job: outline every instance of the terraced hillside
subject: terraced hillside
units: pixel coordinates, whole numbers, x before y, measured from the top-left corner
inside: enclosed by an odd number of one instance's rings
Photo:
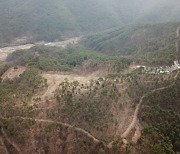
[[[137,25],[133,25],[120,28],[113,29],[93,35],[86,37],[82,43],[85,46],[91,49],[104,53],[111,55],[120,55],[131,56],[135,62],[140,63],[159,65],[168,65],[172,64],[174,60],[175,60],[177,55],[176,52],[176,42],[177,38],[176,33],[178,27],[179,27],[180,23],[163,23],[159,24],[155,24]]]

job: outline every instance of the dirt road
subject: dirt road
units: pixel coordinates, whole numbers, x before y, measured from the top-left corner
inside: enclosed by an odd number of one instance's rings
[[[137,119],[139,112],[140,108],[144,100],[144,99],[146,96],[155,92],[169,88],[171,86],[166,86],[168,87],[164,87],[153,90],[149,93],[146,94],[142,96],[140,100],[138,105],[137,106],[133,116],[133,119],[129,126],[126,130],[121,136],[123,138],[127,138],[132,130],[134,127],[135,129],[136,123],[137,125],[137,121],[138,117]]]
[[[85,130],[81,128],[73,126],[69,124],[60,122],[58,121],[46,119],[35,119],[37,118],[33,119],[28,117],[16,117],[8,118],[0,117],[1,119],[8,120],[19,118],[23,120],[33,120],[37,122],[46,123],[55,123],[62,126],[69,128],[82,133],[93,140],[95,143],[99,143],[100,141],[88,132]],[[15,148],[16,146],[17,151],[19,152],[21,151],[17,145],[9,139],[8,139],[7,134],[3,131],[5,134],[4,134],[9,141]]]
[[[60,122],[58,121],[47,119],[35,119],[37,118],[34,119],[36,122],[49,123],[55,123],[62,126],[69,128],[76,131],[80,132],[85,135],[91,139],[96,143],[100,143],[100,142],[104,144],[107,148],[112,148],[112,146],[115,141],[113,141],[108,144],[106,144],[102,141],[98,139],[90,133],[83,129],[78,127],[73,126],[69,124]],[[143,95],[140,100],[138,105],[137,105],[136,109],[134,113],[133,119],[131,123],[127,129],[121,136],[123,138],[127,138],[127,137],[135,126],[136,126],[137,122],[137,117],[141,106],[146,96],[155,92],[169,88],[169,87],[174,85],[174,82],[173,84],[165,87],[160,87],[162,88],[155,89],[150,92]],[[33,118],[27,117],[14,117],[8,118],[4,117],[0,117],[0,119],[9,120],[19,118],[25,120],[32,120],[32,119]],[[4,132],[4,134],[9,143],[11,143],[14,148],[19,152],[21,152],[17,145],[12,141],[9,139],[8,138]],[[178,71],[174,78],[174,80],[176,80],[179,73]],[[125,141],[126,143],[126,140]]]
[[[178,27],[177,30],[176,34],[177,32],[177,38],[179,38],[180,34],[180,27]]]
[[[140,100],[138,105],[137,106],[133,116],[133,119],[129,126],[126,130],[121,136],[123,138],[127,138],[132,130],[134,127],[135,129],[135,127],[137,123],[138,116],[140,108],[143,102],[145,97],[148,95],[153,93],[159,91],[169,88],[169,87],[174,85],[174,82],[173,84],[168,86],[152,90],[152,91],[143,95]],[[178,71],[175,76],[174,79],[175,80],[176,80],[179,73],[179,71]]]

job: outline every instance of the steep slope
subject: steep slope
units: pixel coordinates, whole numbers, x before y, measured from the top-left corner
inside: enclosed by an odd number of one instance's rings
[[[180,144],[179,146],[180,140],[179,141],[180,135],[180,124],[179,126],[180,120],[180,102],[179,98],[180,78],[179,72],[176,72],[175,81],[169,86],[165,88],[160,91],[156,91],[153,93],[148,95],[144,101],[144,104],[140,115],[139,116],[141,120],[141,122],[144,128],[142,132],[142,136],[140,140],[139,145],[141,145],[141,153],[145,153],[148,151],[160,153],[173,153],[171,154],[178,153],[180,150]]]
[[[176,41],[177,36],[176,32],[178,27],[179,27],[180,23],[162,23],[160,24],[155,24],[137,25],[133,25],[120,28],[113,29],[104,32],[89,36],[82,41],[82,42],[85,46],[94,50],[113,55],[133,55],[134,60],[137,62],[144,62],[150,64],[172,64],[175,59],[176,55]]]
[[[0,38],[4,40],[5,41],[9,41],[13,39],[11,38],[26,36],[30,38],[33,36],[34,39],[47,40],[52,40],[56,38],[61,38],[62,36],[62,31],[66,31],[65,30],[69,32],[73,31],[77,31],[77,27],[78,27],[74,18],[67,8],[61,3],[53,0],[53,1],[42,0],[38,1],[33,0],[23,1],[19,1],[7,0],[9,1],[5,1],[1,2],[0,9],[0,20],[1,22],[0,27],[1,31]]]

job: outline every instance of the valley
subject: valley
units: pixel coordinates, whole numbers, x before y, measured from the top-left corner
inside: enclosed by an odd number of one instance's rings
[[[12,93],[18,103],[13,104],[15,110],[21,110],[27,114],[14,112],[13,116],[10,116],[12,111],[8,112],[9,116],[1,114],[0,118],[6,123],[13,124],[13,121],[23,121],[24,124],[31,122],[33,127],[24,128],[23,124],[19,129],[29,137],[29,142],[35,142],[36,130],[43,126],[51,132],[51,140],[53,139],[56,132],[59,128],[64,130],[66,135],[66,139],[61,140],[61,144],[68,142],[72,140],[68,137],[77,133],[82,136],[82,141],[86,147],[86,142],[92,140],[88,150],[97,150],[98,147],[108,154],[111,150],[123,151],[128,147],[131,142],[138,145],[142,135],[143,124],[139,116],[148,96],[154,93],[168,89],[173,86],[179,76],[179,71],[173,72],[169,74],[152,74],[143,73],[142,69],[137,65],[133,64],[129,65],[126,59],[120,60],[121,65],[114,56],[111,61],[106,61],[110,57],[103,54],[98,54],[75,47],[74,45],[78,46],[79,38],[73,38],[66,41],[51,43],[45,43],[36,45],[27,45],[12,47],[7,47],[0,49],[7,52],[7,59],[2,60],[6,63],[11,63],[10,67],[1,76],[2,81],[5,85],[18,83],[20,87],[16,95],[13,91]],[[1,130],[2,136],[2,146],[5,151],[10,144],[16,152],[21,153],[33,151],[33,147],[25,148],[27,146],[23,142],[19,145],[14,141],[17,137],[9,135],[10,128],[3,125]],[[61,59],[56,59],[59,54],[65,56],[64,61],[67,57],[67,63],[59,63],[60,68],[67,65],[66,71],[61,71],[56,67],[53,71],[54,63],[42,64],[49,67],[48,71],[44,71],[44,66],[39,67],[41,63],[37,58],[42,57],[57,62]],[[27,81],[34,84],[33,89],[21,94],[24,85],[23,80]],[[31,78],[25,75],[28,71],[33,72]],[[66,148],[70,146],[77,147],[76,143],[69,143]],[[33,57],[38,60],[28,61],[29,57]],[[48,146],[49,152],[54,153],[55,151]],[[68,135],[64,129],[68,129],[71,133]],[[119,71],[119,67],[122,67],[122,71]],[[5,146],[4,141],[9,142]],[[34,146],[42,146],[34,143]],[[61,152],[65,150],[57,148]],[[129,150],[135,150],[133,146]],[[76,61],[76,54],[79,55]],[[102,68],[102,64],[107,66]],[[42,134],[46,135],[46,131]],[[80,139],[77,143],[81,143]],[[78,148],[72,149],[76,151]],[[23,58],[24,63],[21,63]],[[92,64],[95,67],[92,69]],[[95,149],[92,147],[96,145]],[[52,65],[52,67],[47,66]]]
[[[0,2],[0,154],[108,154],[179,154],[180,150],[180,63],[180,53],[180,31],[179,2],[175,0],[171,3],[167,0],[163,0],[147,2],[143,0],[99,0],[85,1],[79,0],[75,2],[71,0],[61,1],[32,0],[26,1],[8,0]]]
[[[77,38],[71,38],[67,40],[63,41],[55,42],[49,42],[49,43],[42,41],[44,42],[38,42],[34,44],[30,44],[20,45],[13,46],[13,45],[11,46],[0,48],[0,60],[1,62],[6,60],[7,56],[17,50],[22,50],[29,49],[34,46],[37,45],[39,45],[52,46],[65,48],[67,45],[73,44],[77,44],[80,39],[81,38],[75,37]]]

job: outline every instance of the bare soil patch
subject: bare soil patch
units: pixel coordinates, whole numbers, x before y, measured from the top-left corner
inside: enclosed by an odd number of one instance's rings
[[[44,94],[43,93],[40,97],[41,99],[50,98],[54,96],[54,93],[55,91],[58,87],[61,82],[65,81],[65,79],[66,79],[70,81],[77,81],[82,84],[84,84],[93,79],[94,80],[98,78],[98,76],[96,74],[92,73],[93,74],[80,75],[73,73],[68,73],[58,72],[60,73],[54,72],[49,72],[47,73],[42,73],[42,77],[43,77],[48,80],[47,81],[48,87]]]
[[[51,42],[47,43],[47,42],[42,44],[45,44],[43,45],[49,46],[53,46],[65,48],[67,45],[72,44],[78,44],[78,42],[79,42],[81,38],[79,37],[74,37],[76,38],[71,38],[67,40],[63,41],[55,42]]]
[[[2,48],[0,48],[0,61],[5,61],[7,57],[10,53],[12,53],[17,50],[22,50],[29,49],[34,46],[36,45],[40,45],[53,46],[65,48],[67,45],[72,44],[78,44],[78,43],[81,38],[82,37],[74,37],[76,38],[71,38],[67,40],[63,41],[55,42],[48,42],[50,43],[44,42],[38,42],[34,44],[16,45],[18,46],[10,46]]]
[[[13,80],[15,78],[19,77],[26,69],[26,67],[18,66],[14,67],[12,67],[7,70],[2,76],[2,78],[1,76],[2,81],[9,80]]]
[[[26,45],[12,46],[8,47],[0,48],[0,61],[5,61],[7,57],[10,53],[12,53],[17,50],[22,50],[29,49],[35,45],[32,44],[26,44]]]
[[[138,65],[132,64],[128,67],[128,68],[124,70],[124,74],[132,73],[135,69],[136,70]]]

